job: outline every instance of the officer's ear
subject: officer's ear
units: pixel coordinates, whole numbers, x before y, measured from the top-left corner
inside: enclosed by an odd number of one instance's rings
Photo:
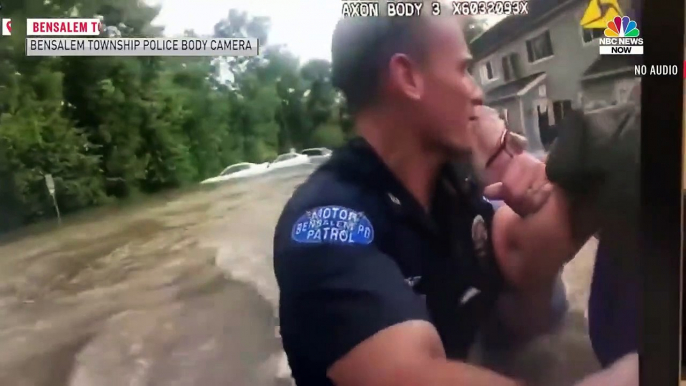
[[[415,101],[419,100],[423,94],[424,84],[419,65],[409,56],[405,54],[399,53],[392,56],[389,62],[388,71],[388,79],[389,87],[394,91],[405,97]]]

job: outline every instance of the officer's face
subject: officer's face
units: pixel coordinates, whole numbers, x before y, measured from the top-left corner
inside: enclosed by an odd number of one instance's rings
[[[463,153],[471,151],[474,144],[474,139],[467,127],[475,115],[475,106],[482,103],[483,95],[481,90],[472,77],[469,71],[472,58],[462,32],[461,24],[453,18],[435,18],[429,24],[430,43],[427,49],[427,62],[422,66],[423,90],[420,106],[421,114],[428,124],[425,128],[433,141],[451,152]]]

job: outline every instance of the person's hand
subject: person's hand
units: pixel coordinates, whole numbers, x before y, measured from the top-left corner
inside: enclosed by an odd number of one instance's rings
[[[472,162],[479,175],[480,180],[485,184],[489,184],[501,181],[508,164],[514,155],[522,153],[527,145],[527,140],[522,136],[507,130],[506,123],[499,115],[497,111],[489,107],[478,105],[475,109],[475,119],[471,121],[471,129],[474,140],[472,151]]]
[[[500,181],[486,187],[484,191],[486,198],[493,200],[501,200],[520,216],[525,217],[537,212],[546,202],[553,190],[553,186],[547,178],[545,164],[528,153],[522,153],[512,157],[504,167]]]
[[[535,213],[543,206],[552,191],[552,186],[547,178],[545,164],[530,154],[524,152],[526,145],[526,139],[508,131],[505,123],[494,109],[480,105],[475,111],[476,118],[473,122],[471,127],[474,134],[473,161],[483,183],[488,185],[483,194],[488,198],[494,200],[501,200],[522,217]]]

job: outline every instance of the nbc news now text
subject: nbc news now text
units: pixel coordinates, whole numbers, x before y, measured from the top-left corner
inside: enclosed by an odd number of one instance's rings
[[[639,55],[643,54],[643,38],[599,38],[599,50],[601,55],[628,54]]]

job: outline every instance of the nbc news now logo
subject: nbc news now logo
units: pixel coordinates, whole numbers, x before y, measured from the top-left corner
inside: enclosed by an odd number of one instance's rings
[[[604,31],[604,38],[599,38],[599,53],[602,55],[611,55],[624,54],[643,55],[643,39],[639,37],[640,32],[637,27],[637,23],[626,16],[620,17],[618,16],[607,22],[607,27]]]

